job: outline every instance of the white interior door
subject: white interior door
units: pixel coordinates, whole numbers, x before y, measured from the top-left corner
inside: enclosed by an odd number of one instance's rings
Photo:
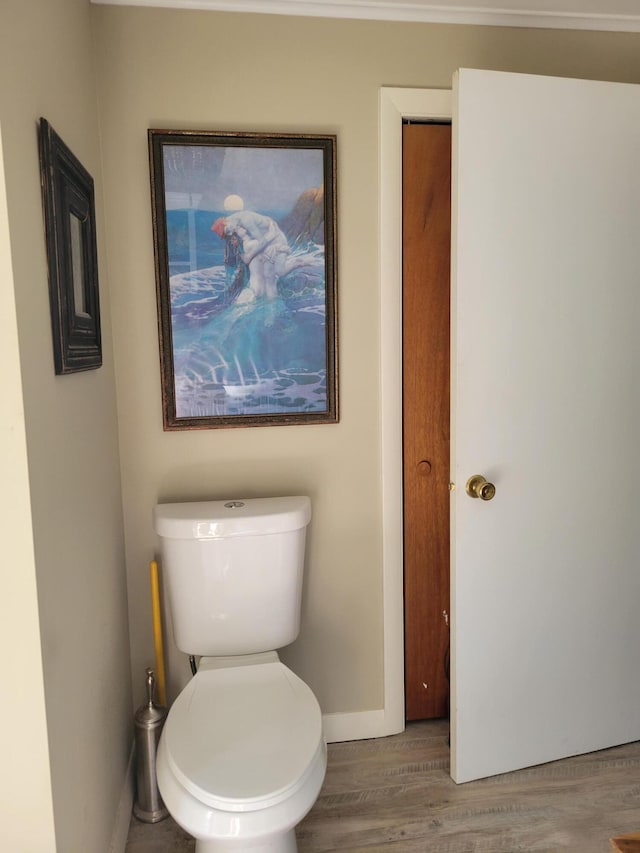
[[[640,86],[463,70],[454,84],[452,410],[452,617],[452,777],[461,782],[640,739],[640,215]],[[497,487],[494,500],[471,499],[464,485],[473,474],[482,474]]]

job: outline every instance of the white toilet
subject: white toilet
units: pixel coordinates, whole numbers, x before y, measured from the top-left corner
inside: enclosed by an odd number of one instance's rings
[[[312,514],[307,496],[157,505],[154,510],[154,527],[160,538],[163,570],[177,647],[188,655],[202,656],[198,671],[171,706],[157,751],[157,781],[165,805],[177,823],[196,838],[196,853],[221,853],[225,851],[268,853],[296,853],[295,826],[311,808],[319,793],[327,766],[320,708],[310,688],[279,660],[276,650],[296,640],[299,628],[306,528]]]

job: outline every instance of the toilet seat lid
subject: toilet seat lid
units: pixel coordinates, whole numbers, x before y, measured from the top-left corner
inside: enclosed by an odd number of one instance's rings
[[[169,766],[180,783],[198,800],[215,808],[228,811],[251,811],[272,806],[291,796],[305,781],[312,768],[322,740],[322,723],[319,705],[310,688],[280,661],[199,671],[174,702],[166,721],[162,736]]]

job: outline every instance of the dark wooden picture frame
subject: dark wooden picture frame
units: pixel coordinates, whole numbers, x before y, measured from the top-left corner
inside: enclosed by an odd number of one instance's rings
[[[148,133],[164,430],[331,423],[338,421],[336,266],[336,136],[301,134],[269,134],[151,129]]]
[[[55,373],[65,374],[99,368],[102,362],[95,215],[94,186],[92,177],[45,119],[41,117],[39,125],[39,153],[47,255]]]

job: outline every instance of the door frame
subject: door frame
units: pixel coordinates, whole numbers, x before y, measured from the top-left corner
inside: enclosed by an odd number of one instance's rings
[[[405,728],[404,686],[403,533],[402,428],[402,119],[452,120],[452,93],[450,89],[419,89],[380,87],[379,162],[379,256],[380,278],[380,363],[383,607],[384,725],[384,734],[393,734]]]

